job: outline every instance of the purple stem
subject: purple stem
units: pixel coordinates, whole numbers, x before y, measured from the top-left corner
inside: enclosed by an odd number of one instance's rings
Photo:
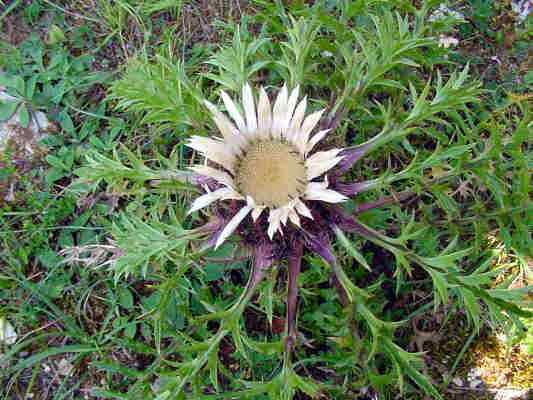
[[[350,183],[336,182],[334,188],[338,192],[346,196],[353,196],[359,193],[372,189],[376,185],[377,181],[375,180],[368,180],[370,181],[356,182]]]
[[[336,176],[340,176],[352,167],[352,165],[364,156],[368,150],[368,145],[362,144],[364,145],[355,146],[345,149],[340,155],[345,157],[340,161],[336,169],[330,173]]]
[[[328,263],[329,263],[332,269],[332,282],[336,289],[343,306],[347,306],[351,303],[348,296],[339,278],[340,273],[338,264],[331,248],[329,241],[324,237],[320,238],[320,237],[307,234],[306,237],[306,247],[310,250],[318,254]]]
[[[333,270],[331,273],[331,280],[336,290],[342,305],[347,308],[350,304],[350,302],[347,294],[346,291],[340,282],[335,272]]]
[[[307,233],[305,236],[305,246],[311,251],[316,253],[322,257],[328,263],[333,266],[336,264],[336,259],[331,249],[329,241],[326,237],[320,237],[317,235],[312,235]]]
[[[273,261],[273,246],[269,243],[264,243],[258,245],[254,250],[252,269],[245,289],[238,300],[232,308],[233,310],[238,309],[241,314],[246,304],[250,301],[258,286],[265,276]]]
[[[344,115],[344,110],[341,106],[341,108],[337,110],[333,115],[329,110],[328,112],[328,116],[325,118],[323,120],[320,124],[320,130],[329,129],[333,131],[337,128],[340,122]],[[330,103],[330,111],[331,109],[332,105],[335,103],[333,98]]]
[[[367,238],[370,236],[374,236],[374,234],[367,229],[362,225],[354,218],[346,216],[342,223],[338,225],[342,231],[352,233],[356,233],[365,238]]]
[[[272,264],[274,259],[273,249],[274,247],[271,242],[266,241],[259,244],[254,249],[254,265],[263,270],[267,270]]]
[[[376,208],[381,207],[385,205],[397,203],[404,201],[416,195],[416,193],[409,191],[405,191],[389,196],[382,197],[376,200],[361,204],[356,207],[355,212],[357,214]]]
[[[346,232],[357,233],[365,237],[368,233],[352,216],[347,214],[342,207],[335,205],[330,205],[331,219],[341,230]],[[404,191],[391,196],[386,196],[374,201],[372,201],[358,205],[353,213],[356,215],[369,210],[389,204],[404,201],[411,198],[416,195],[414,192]],[[320,245],[313,242],[312,240],[308,239],[306,245],[309,248],[319,254],[329,262],[324,255],[321,254],[320,251],[327,255],[322,248],[320,250]]]
[[[251,270],[248,286],[249,291],[253,293],[258,285],[265,275],[266,271],[269,269],[272,264],[273,260],[273,249],[271,243],[264,243],[257,246],[254,250],[252,272]]]
[[[202,187],[206,185],[208,186],[210,190],[214,190],[221,185],[214,179],[213,178],[202,175],[195,173],[191,175],[190,181],[191,179],[191,184],[198,186],[202,186]]]
[[[362,224],[355,218],[350,218],[349,226],[347,223],[342,229],[346,232],[356,233],[368,240],[372,240],[372,238],[376,238],[380,239],[378,234],[374,231],[371,230]]]
[[[209,239],[205,244],[207,248],[214,247],[219,237],[226,225],[228,221],[221,217],[217,217],[216,221],[209,222],[204,226],[207,232],[208,228],[210,229],[208,232],[213,233]]]
[[[223,319],[233,315],[241,316],[246,306],[252,298],[258,285],[262,281],[273,261],[272,245],[268,243],[257,245],[254,251],[252,266],[246,286],[236,302],[228,309],[198,317],[199,320],[204,320]]]
[[[296,315],[298,292],[297,279],[299,275],[301,267],[301,263],[303,252],[303,245],[301,242],[297,242],[288,259],[288,270],[289,274],[288,279],[288,286],[287,309],[286,314],[287,326],[286,351],[292,350],[296,342],[297,335],[296,320]]]
[[[382,132],[376,135],[364,143],[346,148],[341,154],[344,158],[340,161],[336,169],[330,173],[331,175],[340,176],[352,167],[352,165],[364,156],[369,152],[378,147],[387,141],[389,130],[383,130]]]

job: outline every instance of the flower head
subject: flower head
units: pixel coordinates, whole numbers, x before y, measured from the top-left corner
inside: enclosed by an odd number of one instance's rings
[[[283,227],[290,223],[295,227],[301,227],[301,218],[314,219],[307,202],[338,203],[347,200],[346,196],[330,188],[326,174],[342,160],[341,149],[336,148],[325,151],[313,151],[317,143],[325,137],[329,129],[321,130],[311,135],[323,115],[324,109],[306,116],[307,101],[305,97],[298,102],[299,91],[298,87],[289,92],[286,86],[281,89],[272,107],[264,88],[260,88],[257,106],[250,85],[245,85],[242,94],[244,116],[232,99],[222,90],[221,97],[232,121],[209,102],[205,102],[222,137],[209,138],[197,136],[192,137],[187,145],[205,156],[207,164],[192,166],[193,171],[214,181],[213,186],[205,185],[206,193],[195,200],[189,212],[196,211],[218,201],[237,200],[240,208],[227,223],[217,237],[216,247],[223,243],[238,227],[248,214],[255,223],[264,211],[268,216],[267,236],[272,240],[276,233],[283,234]]]

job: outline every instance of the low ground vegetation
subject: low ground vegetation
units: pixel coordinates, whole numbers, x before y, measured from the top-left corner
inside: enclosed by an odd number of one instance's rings
[[[0,124],[17,115],[19,134],[0,142],[0,392],[4,399],[271,399],[426,399],[525,398],[532,385],[533,320],[531,316],[531,134],[533,130],[532,20],[529,1],[312,1],[92,0],[86,1],[0,0],[0,93]],[[245,83],[267,88],[272,97],[284,83],[306,94],[311,111],[326,107],[325,123],[334,128],[325,141],[324,148],[357,146],[381,134],[381,147],[362,158],[347,175],[353,180],[373,183],[343,206],[346,212],[357,215],[368,235],[336,232],[333,249],[349,301],[338,295],[327,259],[305,252],[299,282],[297,345],[289,356],[285,347],[288,263],[276,263],[251,297],[239,302],[250,273],[249,248],[234,236],[216,250],[204,247],[208,236],[195,229],[210,221],[211,212],[186,214],[199,192],[184,171],[202,158],[185,145],[192,135],[208,136],[217,133],[203,100],[218,104],[221,89],[238,98]],[[28,130],[38,115],[47,115],[46,128],[36,137]],[[360,207],[386,199],[380,207]]]

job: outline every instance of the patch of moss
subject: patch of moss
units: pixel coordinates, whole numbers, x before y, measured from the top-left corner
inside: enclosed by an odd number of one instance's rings
[[[520,345],[516,345],[509,348],[497,338],[492,336],[481,338],[474,343],[467,355],[466,363],[474,365],[480,374],[480,378],[490,387],[496,388],[509,387],[527,389],[533,387],[533,365],[525,347]]]

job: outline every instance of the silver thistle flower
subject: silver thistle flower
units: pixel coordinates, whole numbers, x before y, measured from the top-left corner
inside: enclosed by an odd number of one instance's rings
[[[341,149],[313,152],[317,143],[325,137],[329,129],[322,130],[310,136],[325,110],[320,110],[305,117],[307,102],[305,97],[298,103],[299,87],[290,92],[283,86],[272,108],[265,90],[261,87],[256,109],[251,87],[247,84],[242,91],[244,118],[230,97],[222,90],[221,95],[226,108],[235,123],[233,123],[210,102],[205,101],[223,138],[208,138],[193,135],[188,144],[218,166],[198,165],[191,168],[198,174],[213,179],[219,184],[216,190],[210,191],[195,200],[188,213],[196,211],[218,201],[237,200],[242,202],[242,207],[227,224],[216,240],[215,248],[220,246],[250,213],[254,222],[258,220],[263,211],[268,210],[268,236],[271,240],[277,232],[283,234],[283,227],[289,222],[301,228],[300,216],[314,219],[306,202],[315,201],[334,203],[345,201],[347,197],[329,188],[327,177],[319,178],[342,160]]]

